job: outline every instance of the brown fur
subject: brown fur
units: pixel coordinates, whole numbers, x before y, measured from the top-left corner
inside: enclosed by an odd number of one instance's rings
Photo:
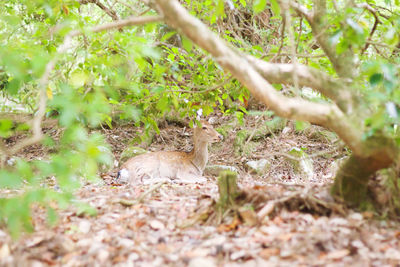
[[[222,137],[207,121],[201,120],[202,127],[194,127],[194,136],[193,134],[194,147],[191,152],[164,151],[147,153],[132,158],[122,165],[119,175],[122,182],[128,182],[132,184],[148,184],[163,181],[171,181],[191,183],[200,182],[205,182],[206,180],[202,175],[208,160],[208,144],[220,141]]]

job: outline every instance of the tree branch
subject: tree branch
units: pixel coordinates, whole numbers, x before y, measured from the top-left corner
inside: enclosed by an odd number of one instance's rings
[[[249,55],[245,57],[248,61],[268,82],[273,83],[294,84],[293,78],[293,72],[296,71],[298,79],[298,85],[302,87],[306,86],[315,89],[325,96],[331,99],[345,112],[351,113],[354,103],[353,96],[350,89],[343,83],[339,80],[335,79],[321,71],[299,64],[294,68],[293,64],[288,64],[270,63]]]
[[[369,36],[365,45],[361,52],[361,55],[365,54],[364,53],[368,48],[370,44],[369,41],[373,40],[372,39],[372,37],[377,28],[377,26],[380,22],[379,18],[377,14],[377,10],[376,10],[367,3],[362,3],[355,6],[366,9],[367,10],[373,15],[375,19],[374,24],[370,32]]]
[[[122,28],[128,26],[140,25],[148,23],[157,22],[162,21],[163,18],[160,16],[145,16],[141,17],[131,17],[126,19],[108,23],[100,25],[98,25],[88,29],[88,32],[96,33],[99,32],[113,29],[117,29]],[[67,35],[71,38],[80,35],[84,34],[82,31],[78,30],[73,30],[75,31],[72,31]]]
[[[336,49],[334,45],[333,46],[329,40],[330,36],[326,33],[327,28],[323,20],[325,12],[326,12],[325,8],[326,2],[325,0],[314,0],[314,10],[311,14],[307,8],[295,2],[291,2],[290,4],[293,9],[307,20],[311,27],[314,36],[320,46],[327,56],[331,62],[334,68],[339,76],[345,78],[350,78],[350,79],[354,77],[353,62],[354,56],[350,48],[339,56],[336,52]]]
[[[199,46],[213,55],[218,63],[226,70],[228,71],[245,86],[259,99],[263,102],[279,116],[299,120],[308,121],[312,123],[324,126],[336,132],[349,146],[355,154],[362,154],[362,133],[360,127],[354,126],[339,108],[334,104],[324,104],[311,102],[300,98],[289,98],[282,95],[263,78],[245,58],[241,56],[224,42],[220,39],[199,20],[191,15],[175,0],[155,0],[155,7],[158,12],[164,15],[165,21],[172,27],[181,31],[190,39]]]
[[[85,4],[92,3],[96,5],[101,9],[109,16],[115,21],[119,20],[119,18],[116,12],[113,10],[107,7],[98,0],[79,0],[80,4]]]

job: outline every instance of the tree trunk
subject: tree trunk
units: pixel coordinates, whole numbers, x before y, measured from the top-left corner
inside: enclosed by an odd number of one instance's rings
[[[352,206],[360,206],[367,198],[368,184],[369,178],[379,170],[389,167],[398,160],[398,150],[393,140],[389,138],[381,136],[375,136],[365,141],[364,145],[365,149],[368,153],[363,157],[351,155],[342,166],[341,165],[337,174],[331,191],[334,196],[339,197]]]

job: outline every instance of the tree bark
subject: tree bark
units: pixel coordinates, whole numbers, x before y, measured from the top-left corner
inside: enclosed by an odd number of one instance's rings
[[[363,157],[352,155],[348,158],[340,168],[337,174],[331,191],[333,195],[339,197],[349,204],[355,206],[360,206],[365,201],[367,196],[368,182],[369,178],[379,170],[389,167],[398,160],[399,152],[397,146],[393,140],[383,136],[375,136],[365,141],[364,145],[369,153],[366,153]]]

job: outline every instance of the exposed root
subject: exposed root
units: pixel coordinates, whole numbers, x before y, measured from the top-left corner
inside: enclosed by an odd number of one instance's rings
[[[189,226],[197,223],[201,223],[207,225],[224,225],[224,230],[234,229],[238,224],[255,225],[259,224],[264,221],[272,219],[283,210],[296,211],[313,214],[313,215],[328,216],[332,214],[338,214],[345,215],[347,211],[344,205],[335,201],[329,197],[329,187],[317,187],[307,190],[300,188],[293,191],[293,186],[280,184],[276,185],[257,186],[250,188],[242,189],[238,190],[235,196],[225,207],[221,203],[221,199],[229,199],[229,197],[223,197],[218,200],[214,200],[210,197],[205,196],[199,200],[198,209],[185,226]]]

